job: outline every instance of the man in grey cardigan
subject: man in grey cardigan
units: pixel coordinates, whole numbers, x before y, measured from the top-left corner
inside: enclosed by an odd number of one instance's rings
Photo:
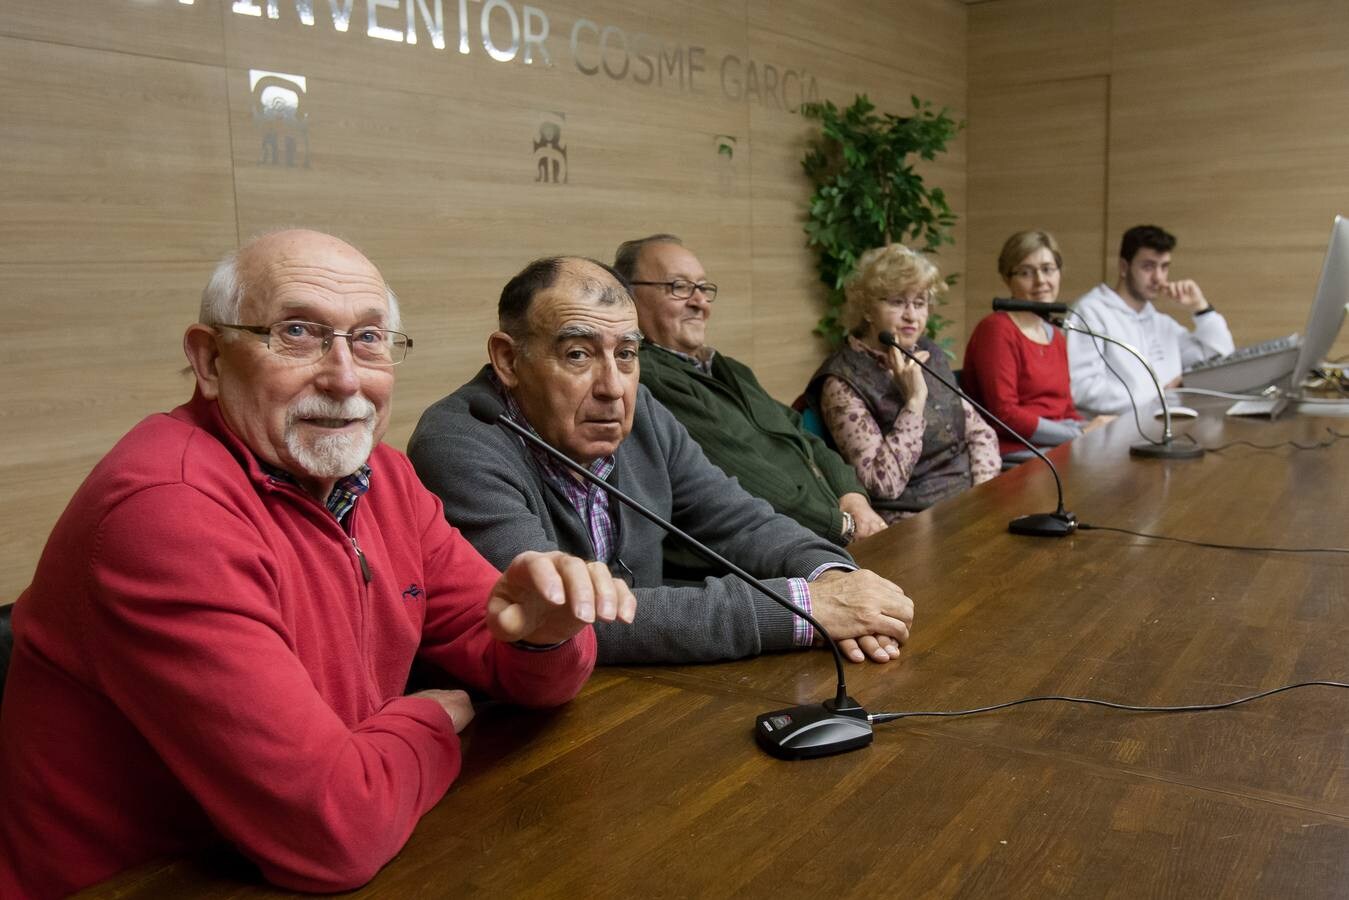
[[[632,584],[638,603],[635,623],[620,629],[596,625],[601,663],[678,663],[729,659],[817,644],[812,628],[735,577],[707,578],[699,584],[671,585],[662,582],[662,530],[575,477],[500,427],[478,422],[469,411],[470,400],[482,394],[504,402],[508,413],[567,455],[805,606],[832,632],[850,660],[886,662],[898,656],[912,620],[913,604],[899,587],[871,572],[857,569],[847,554],[750,495],[707,460],[685,429],[638,384],[638,348],[641,338],[631,294],[616,273],[604,264],[579,258],[553,258],[534,261],[504,287],[499,308],[500,329],[487,342],[491,362],[472,381],[426,410],[407,448],[419,476],[443,501],[449,518],[490,562],[507,561],[523,550],[563,549],[605,564]]]

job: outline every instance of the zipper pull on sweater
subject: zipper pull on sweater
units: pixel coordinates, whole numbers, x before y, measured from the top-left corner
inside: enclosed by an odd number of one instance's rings
[[[349,539],[354,549],[359,561],[365,584],[370,584],[372,577],[372,573],[366,558],[355,537],[350,537]]]

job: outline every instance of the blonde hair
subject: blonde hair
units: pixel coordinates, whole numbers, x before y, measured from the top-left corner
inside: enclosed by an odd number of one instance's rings
[[[892,244],[866,251],[858,260],[853,274],[845,285],[846,302],[843,312],[843,323],[846,329],[857,337],[863,337],[869,328],[866,318],[869,306],[873,301],[914,291],[922,292],[931,304],[946,287],[940,276],[937,266],[921,253],[901,244]]]
[[[1054,237],[1045,230],[1024,230],[1016,233],[1009,237],[1003,246],[998,259],[998,270],[1003,279],[1010,281],[1014,269],[1031,254],[1042,248],[1050,251],[1058,267],[1062,268],[1062,256],[1058,245]]]

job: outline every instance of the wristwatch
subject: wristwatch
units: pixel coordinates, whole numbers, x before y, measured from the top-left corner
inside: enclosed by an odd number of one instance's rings
[[[843,528],[841,535],[841,540],[844,545],[850,544],[855,535],[856,529],[856,522],[852,514],[847,511],[842,511]]]
[[[1198,316],[1213,312],[1215,311],[1215,307],[1210,303],[1206,308],[1193,314],[1196,316]]]

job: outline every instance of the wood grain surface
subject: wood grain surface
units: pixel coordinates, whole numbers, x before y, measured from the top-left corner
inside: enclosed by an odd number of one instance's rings
[[[832,694],[833,671],[824,652],[776,655],[724,665],[600,669],[576,701],[550,715],[489,706],[468,729],[465,770],[443,802],[421,822],[405,849],[357,896],[863,896],[895,892],[924,897],[1344,897],[1349,875],[1349,693],[1309,687],[1225,711],[1180,714],[1132,713],[1046,702],[961,719],[907,719],[878,726],[874,744],[862,751],[810,762],[782,763],[759,752],[750,734],[756,714]],[[857,560],[900,583],[917,601],[915,635],[900,662],[849,666],[849,689],[871,712],[958,709],[1054,692],[1153,706],[1213,702],[1305,679],[1349,680],[1349,557],[1196,548],[1089,530],[1061,540],[1016,537],[1005,530],[1012,516],[1054,508],[1053,479],[1037,464],[1022,467],[859,544]],[[1192,461],[1137,460],[1126,453],[1137,432],[1124,420],[1053,453],[1063,473],[1069,506],[1083,521],[1201,540],[1294,547],[1343,545],[1349,440],[1318,450],[1232,448]],[[271,894],[248,864],[226,849],[134,869],[94,891],[100,895],[233,897]],[[1318,440],[1332,427],[1349,436],[1347,420],[1298,417],[1270,424],[1207,417],[1178,427],[1208,447],[1232,440]]]

